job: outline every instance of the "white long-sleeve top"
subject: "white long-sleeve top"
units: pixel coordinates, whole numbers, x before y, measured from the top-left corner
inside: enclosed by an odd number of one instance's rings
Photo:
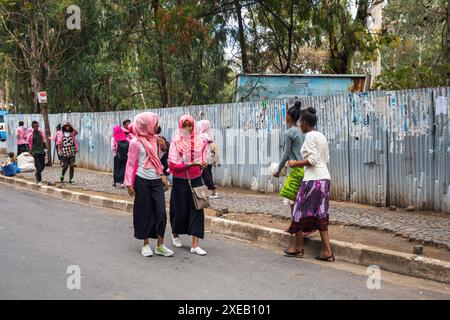
[[[330,174],[327,167],[327,163],[329,163],[329,154],[328,143],[326,137],[321,133],[317,131],[311,131],[306,134],[305,140],[302,146],[301,150],[301,154],[303,159],[307,159],[312,166],[305,166],[304,178],[303,181],[320,180],[326,179],[331,180]]]

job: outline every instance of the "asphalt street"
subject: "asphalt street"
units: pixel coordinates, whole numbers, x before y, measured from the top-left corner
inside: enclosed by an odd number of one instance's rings
[[[133,238],[132,219],[131,215],[111,210],[107,210],[60,200],[23,189],[18,189],[0,183],[0,299],[238,299],[450,299],[445,292],[420,288],[407,283],[401,284],[385,281],[381,281],[381,289],[368,290],[366,275],[336,268],[326,263],[316,263],[306,259],[286,258],[278,252],[221,236],[208,233],[201,245],[209,254],[203,257],[189,253],[189,238],[183,237],[185,247],[180,249],[171,247],[176,253],[170,258],[157,256],[145,258],[140,254],[141,242]],[[67,274],[68,266],[78,266],[81,273],[81,289],[67,289],[67,280],[72,274]]]

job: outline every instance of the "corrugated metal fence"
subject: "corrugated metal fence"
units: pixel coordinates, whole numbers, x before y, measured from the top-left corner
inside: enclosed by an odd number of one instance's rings
[[[411,205],[418,209],[450,212],[450,88],[426,89],[398,91],[381,91],[318,97],[301,98],[304,108],[312,106],[318,110],[319,120],[318,129],[327,136],[330,148],[330,170],[332,177],[332,199],[377,205],[393,205],[404,207]],[[283,183],[283,179],[274,179],[267,170],[271,162],[277,162],[281,156],[284,137],[287,100],[276,100],[216,105],[191,106],[187,108],[151,109],[159,114],[164,136],[171,137],[177,126],[177,120],[183,113],[190,113],[197,119],[210,119],[216,131],[216,138],[221,150],[222,166],[215,169],[215,180],[220,185],[241,187],[269,191],[277,191]],[[125,112],[55,114],[50,116],[51,127],[55,128],[57,123],[71,121],[79,130],[80,153],[78,157],[78,166],[110,171],[112,167],[112,157],[110,149],[112,127],[127,118],[133,118],[137,111]],[[8,115],[6,119],[10,135],[20,119],[29,127],[33,119],[42,123],[41,115]],[[15,150],[15,139],[8,139],[8,148]]]

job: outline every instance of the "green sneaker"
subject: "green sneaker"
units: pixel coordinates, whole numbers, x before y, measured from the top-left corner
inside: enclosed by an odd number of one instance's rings
[[[60,177],[60,181],[63,182],[64,182],[64,176],[61,175]]]
[[[155,254],[157,255],[161,255],[167,257],[173,256],[174,252],[168,248],[163,244],[163,245],[155,247]]]

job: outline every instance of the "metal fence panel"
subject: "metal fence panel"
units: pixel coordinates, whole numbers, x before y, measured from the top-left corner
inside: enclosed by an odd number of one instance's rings
[[[450,212],[450,88],[393,91],[380,91],[317,97],[301,97],[302,108],[315,107],[319,113],[318,130],[324,133],[329,142],[330,154],[330,171],[332,179],[331,195],[332,199],[379,205],[413,206],[417,209]],[[220,185],[243,187],[263,191],[278,191],[284,182],[284,178],[278,179],[272,177],[267,170],[271,162],[278,162],[281,156],[286,128],[285,120],[288,104],[286,100],[266,101],[195,106],[148,110],[159,114],[163,134],[169,141],[178,126],[178,118],[188,112],[197,119],[210,119],[215,130],[222,166],[214,168],[215,181]],[[77,166],[111,172],[113,164],[110,143],[113,125],[121,124],[126,117],[132,119],[139,111],[57,114],[48,116],[53,131],[57,124],[71,121],[79,130],[80,153],[77,157]],[[36,120],[43,124],[41,115],[10,115],[5,116],[10,137],[14,137],[14,132],[19,120],[23,120],[26,126],[31,126],[31,121]],[[16,138],[9,138],[7,142],[9,150],[16,150]]]

